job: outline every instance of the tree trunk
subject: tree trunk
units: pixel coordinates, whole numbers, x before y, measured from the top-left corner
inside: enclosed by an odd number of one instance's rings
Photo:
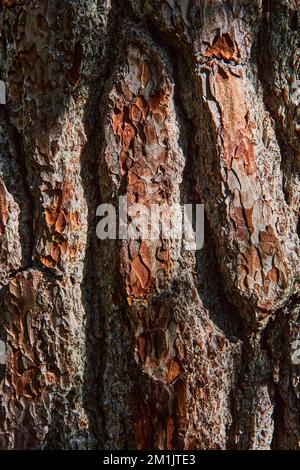
[[[1,366],[0,448],[5,449],[300,449],[300,425],[299,176],[300,161],[299,60],[299,0],[3,0],[1,6],[1,78],[6,84],[6,104],[0,106],[0,231],[1,339],[7,348],[6,366]],[[127,196],[130,202],[205,204],[205,243],[201,250],[189,251],[177,240],[98,240],[96,208],[103,203],[118,205],[118,196]]]

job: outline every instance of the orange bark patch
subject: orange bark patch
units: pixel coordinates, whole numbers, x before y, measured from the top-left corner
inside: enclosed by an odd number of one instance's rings
[[[169,367],[168,376],[168,382],[170,383],[174,380],[180,375],[181,371],[181,367],[179,363],[176,359],[172,359],[172,360]]]
[[[56,220],[55,225],[55,231],[60,234],[62,234],[64,231],[66,227],[67,223],[67,216],[64,209],[62,209],[59,213]]]
[[[253,208],[248,209],[246,208],[245,207],[244,211],[247,223],[247,226],[251,235],[254,231],[253,221],[252,220]]]
[[[219,58],[227,60],[238,61],[239,54],[235,40],[231,38],[231,36],[227,33],[223,35],[215,38],[212,46],[209,46],[205,53],[205,57],[212,57]]]
[[[277,250],[277,239],[271,226],[268,226],[266,230],[267,231],[260,231],[259,236],[261,250],[268,255],[270,255],[274,254]]]
[[[116,107],[113,115],[112,118],[112,125],[114,134],[117,135],[121,136],[123,131],[122,132],[123,120],[123,112],[119,109],[117,108]]]
[[[130,111],[131,115],[130,116],[132,120],[132,121],[136,122],[140,122],[142,119],[142,111],[140,107],[138,105],[134,104],[131,107]]]
[[[258,254],[257,248],[254,246],[250,246],[247,250],[246,255],[245,253],[246,260],[246,264],[250,278],[254,278],[255,274],[257,271],[261,271],[262,268],[260,258]]]
[[[143,289],[145,288],[148,282],[149,276],[149,271],[146,266],[145,266],[141,260],[140,256],[137,256],[131,263],[131,265],[132,269],[138,278]]]
[[[268,273],[267,277],[269,280],[275,282],[273,283],[278,283],[279,277],[278,273],[278,269],[275,267],[273,267]]]
[[[123,136],[123,149],[126,151],[128,151],[130,147],[131,143],[135,137],[135,131],[134,127],[130,124],[129,123],[125,123],[124,127]]]
[[[242,87],[242,79],[224,71],[223,67],[219,67],[216,81],[217,87],[217,99],[220,105],[222,112],[224,127],[224,142],[225,158],[230,167],[233,157],[244,160],[247,175],[256,173],[256,167],[252,131],[253,124],[248,121],[248,111],[245,94]]]
[[[145,121],[148,115],[149,111],[149,104],[143,96],[139,96],[135,99],[134,103],[139,107],[142,112],[142,117],[143,121]]]
[[[78,211],[75,211],[70,214],[71,229],[76,230],[78,229],[80,225],[79,220],[79,216]]]
[[[155,260],[154,257],[153,250],[151,246],[148,245],[146,241],[142,241],[139,251],[141,257],[144,264],[151,270],[152,267]]]
[[[173,137],[173,131],[170,127],[168,118],[172,104],[173,84],[169,81],[167,72],[163,79],[162,62],[155,59],[142,48],[136,57],[137,46],[131,49],[130,44],[128,48],[129,57],[128,64],[130,72],[119,80],[112,89],[111,98],[113,105],[110,117],[111,128],[114,136],[107,139],[106,162],[112,175],[117,175],[118,178],[126,174],[128,179],[126,195],[129,203],[140,203],[147,207],[151,204],[167,203],[177,184],[173,181],[174,159],[177,155],[170,152],[170,142]],[[171,253],[164,253],[166,259],[160,261],[156,257],[157,246],[161,245],[161,241],[148,241],[131,244],[121,251],[121,271],[125,281],[129,304],[142,300],[146,301],[147,296],[157,288],[157,274],[163,262],[166,273],[172,270]],[[141,214],[133,213],[129,215],[135,223]],[[166,283],[161,275],[160,289]],[[118,165],[116,165],[115,155],[118,155]],[[160,183],[163,176],[163,184]]]
[[[55,267],[55,263],[56,264],[54,260],[49,256],[41,256],[40,259],[41,263],[45,266],[49,268],[51,268]]]

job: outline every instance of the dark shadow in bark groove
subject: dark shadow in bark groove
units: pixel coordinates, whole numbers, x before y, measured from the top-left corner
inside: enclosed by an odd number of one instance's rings
[[[9,121],[7,108],[1,112],[1,118],[5,123],[4,128],[7,132],[7,145],[3,144],[3,152],[1,148],[0,150],[8,170],[13,176],[13,180],[12,185],[10,177],[5,180],[8,191],[19,206],[20,210],[18,218],[19,220],[19,227],[20,241],[22,254],[21,265],[20,269],[25,270],[31,265],[33,257],[34,241],[34,199],[29,188],[27,178],[27,171],[23,146],[21,135],[13,125]],[[9,148],[10,144],[14,148]],[[17,185],[13,184],[17,180]],[[12,277],[15,273],[10,273]]]
[[[86,319],[86,329],[85,333],[86,343],[86,352],[83,391],[83,398],[85,410],[89,421],[89,435],[88,448],[102,448],[104,443],[104,417],[102,408],[101,397],[103,387],[102,372],[104,359],[103,355],[104,329],[104,312],[99,298],[98,285],[98,267],[97,260],[99,256],[99,248],[96,236],[96,209],[101,200],[100,195],[99,165],[100,155],[96,138],[101,128],[101,121],[99,117],[99,111],[104,83],[108,72],[106,71],[103,76],[96,78],[95,82],[91,84],[84,119],[86,132],[88,137],[86,145],[81,157],[81,176],[83,184],[84,194],[88,207],[87,242],[85,254],[83,276],[81,286],[82,298]],[[94,122],[91,129],[90,122]]]
[[[120,250],[119,241],[107,240],[101,241],[97,238],[96,229],[99,219],[96,215],[96,208],[103,203],[114,203],[114,200],[105,200],[103,185],[109,184],[108,175],[101,173],[105,165],[103,158],[104,132],[103,128],[106,118],[105,111],[107,107],[107,87],[115,71],[116,62],[119,51],[119,46],[112,52],[110,45],[116,38],[111,36],[117,30],[121,30],[120,21],[127,17],[124,9],[116,3],[110,12],[107,26],[106,51],[105,60],[99,56],[99,68],[102,72],[101,76],[95,77],[90,86],[89,95],[84,118],[88,140],[81,159],[81,175],[83,183],[84,195],[88,205],[88,226],[87,233],[88,237],[84,265],[83,280],[81,285],[82,299],[86,316],[86,352],[83,391],[84,406],[90,425],[90,434],[88,447],[98,449],[118,447],[118,443],[110,442],[109,431],[109,416],[114,413],[119,414],[120,423],[124,418],[123,426],[125,442],[119,444],[120,448],[129,448],[134,446],[130,439],[130,429],[125,429],[127,425],[125,408],[122,416],[122,410],[115,408],[114,398],[110,403],[105,402],[105,389],[111,390],[116,387],[114,374],[108,375],[105,372],[108,366],[110,348],[114,350],[114,345],[107,342],[112,341],[112,335],[119,336],[123,352],[119,355],[116,351],[116,361],[124,361],[124,374],[128,368],[126,364],[133,355],[133,351],[127,351],[129,328],[126,309],[126,299],[119,273],[120,265],[118,254]],[[118,305],[112,310],[112,300],[109,295],[113,286]],[[112,331],[110,323],[112,314],[114,327]],[[122,378],[127,387],[127,381]],[[105,288],[104,283],[109,283]],[[132,339],[128,344],[133,344]]]
[[[271,60],[273,56],[271,48],[271,27],[275,28],[276,13],[276,8],[279,9],[277,0],[273,3],[268,0],[264,0],[263,3],[261,28],[258,33],[257,45],[251,51],[252,55],[251,60],[257,65],[258,71],[258,77],[263,89],[263,98],[265,106],[275,124],[276,139],[281,152],[281,170],[283,174],[283,191],[287,203],[289,206],[289,194],[288,187],[289,179],[293,174],[297,175],[298,168],[296,158],[296,153],[289,141],[287,134],[287,130],[280,121],[278,115],[276,108],[279,104],[282,98],[275,93],[275,89],[271,85],[275,80],[274,72]],[[288,30],[285,30],[285,37],[281,37],[283,45],[287,42]],[[282,29],[278,28],[278,35],[282,33]]]

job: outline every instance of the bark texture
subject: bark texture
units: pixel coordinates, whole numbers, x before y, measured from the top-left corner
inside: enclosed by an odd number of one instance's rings
[[[299,48],[300,1],[289,0],[3,0],[0,9],[0,77],[7,85],[7,104],[0,106],[0,337],[7,345],[7,365],[1,369],[0,447],[4,449],[125,449],[300,449],[300,369],[296,348],[300,340],[299,243],[299,171],[300,167]],[[96,235],[96,207],[102,203],[117,203],[119,195],[126,195],[130,203],[203,203],[205,207],[205,245],[199,252],[187,251],[179,241],[99,241]]]

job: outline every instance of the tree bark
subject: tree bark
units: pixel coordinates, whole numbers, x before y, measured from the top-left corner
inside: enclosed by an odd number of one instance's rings
[[[0,339],[6,343],[7,364],[1,367],[0,448],[7,449],[300,449],[300,367],[296,349],[300,340],[299,251],[299,170],[300,166],[299,41],[300,1],[292,0],[3,0],[0,9],[1,80],[6,83],[7,103],[0,106]],[[120,195],[149,206],[154,203],[205,204],[205,243],[201,251],[187,251],[179,241],[152,241],[98,240],[96,208],[102,203],[117,204]]]

